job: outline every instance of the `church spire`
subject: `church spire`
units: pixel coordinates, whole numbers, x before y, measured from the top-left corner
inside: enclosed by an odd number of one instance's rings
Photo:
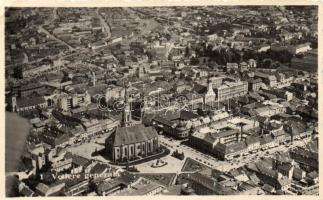
[[[208,71],[207,86],[207,90],[204,97],[204,103],[207,104],[205,103],[213,102],[215,100],[215,96],[216,96],[213,89],[213,84],[211,80],[210,81],[210,76]]]
[[[128,95],[127,90],[128,86],[126,85],[124,85],[125,92],[124,103],[124,109],[123,109],[121,125],[122,127],[126,127],[130,125],[131,125],[132,118],[131,115],[131,108],[130,104],[128,100]]]
[[[210,74],[208,71],[207,83],[208,91],[212,91],[211,90],[213,91],[213,86],[212,88],[213,85],[210,79]]]

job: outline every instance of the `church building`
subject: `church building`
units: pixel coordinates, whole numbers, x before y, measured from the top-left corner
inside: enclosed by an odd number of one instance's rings
[[[213,86],[212,82],[210,80],[208,76],[208,80],[207,82],[208,86],[207,87],[207,91],[204,96],[204,104],[211,103],[209,102],[214,102],[216,98],[216,95],[214,91],[212,86]]]
[[[131,115],[131,105],[128,100],[127,90],[125,87],[125,94],[124,109],[122,115],[121,127],[117,127],[114,133],[106,139],[105,144],[105,148],[108,155],[112,158],[113,162],[121,162],[137,160],[158,153],[159,147],[159,143],[157,131],[152,127],[147,127],[142,124],[139,124],[133,121]]]

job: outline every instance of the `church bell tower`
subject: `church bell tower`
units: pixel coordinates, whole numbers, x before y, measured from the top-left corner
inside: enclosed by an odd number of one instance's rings
[[[127,127],[132,125],[131,107],[131,104],[129,102],[127,90],[128,86],[125,86],[125,94],[124,103],[124,107],[122,115],[122,119],[121,126],[123,127]]]

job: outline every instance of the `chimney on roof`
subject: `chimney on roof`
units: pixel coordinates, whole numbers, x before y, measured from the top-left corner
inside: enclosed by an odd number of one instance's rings
[[[243,126],[245,126],[241,123],[239,124],[240,126],[240,132],[237,133],[237,141],[240,142],[242,138],[243,132]]]
[[[92,77],[93,87],[97,86],[96,85],[96,76],[95,72],[92,72]]]
[[[16,112],[17,108],[17,99],[15,95],[13,96],[12,97],[12,103],[11,101],[12,111],[15,112]]]
[[[105,94],[105,100],[107,104],[108,102],[108,101],[111,97],[111,88],[109,88],[111,87],[107,88],[107,90]]]

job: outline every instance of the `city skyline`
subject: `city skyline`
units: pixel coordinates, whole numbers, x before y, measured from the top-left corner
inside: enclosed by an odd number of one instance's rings
[[[318,6],[274,6],[196,6],[148,7],[10,7],[5,10],[5,89],[6,115],[6,196],[125,196],[158,195],[318,195],[319,188],[318,111]]]

